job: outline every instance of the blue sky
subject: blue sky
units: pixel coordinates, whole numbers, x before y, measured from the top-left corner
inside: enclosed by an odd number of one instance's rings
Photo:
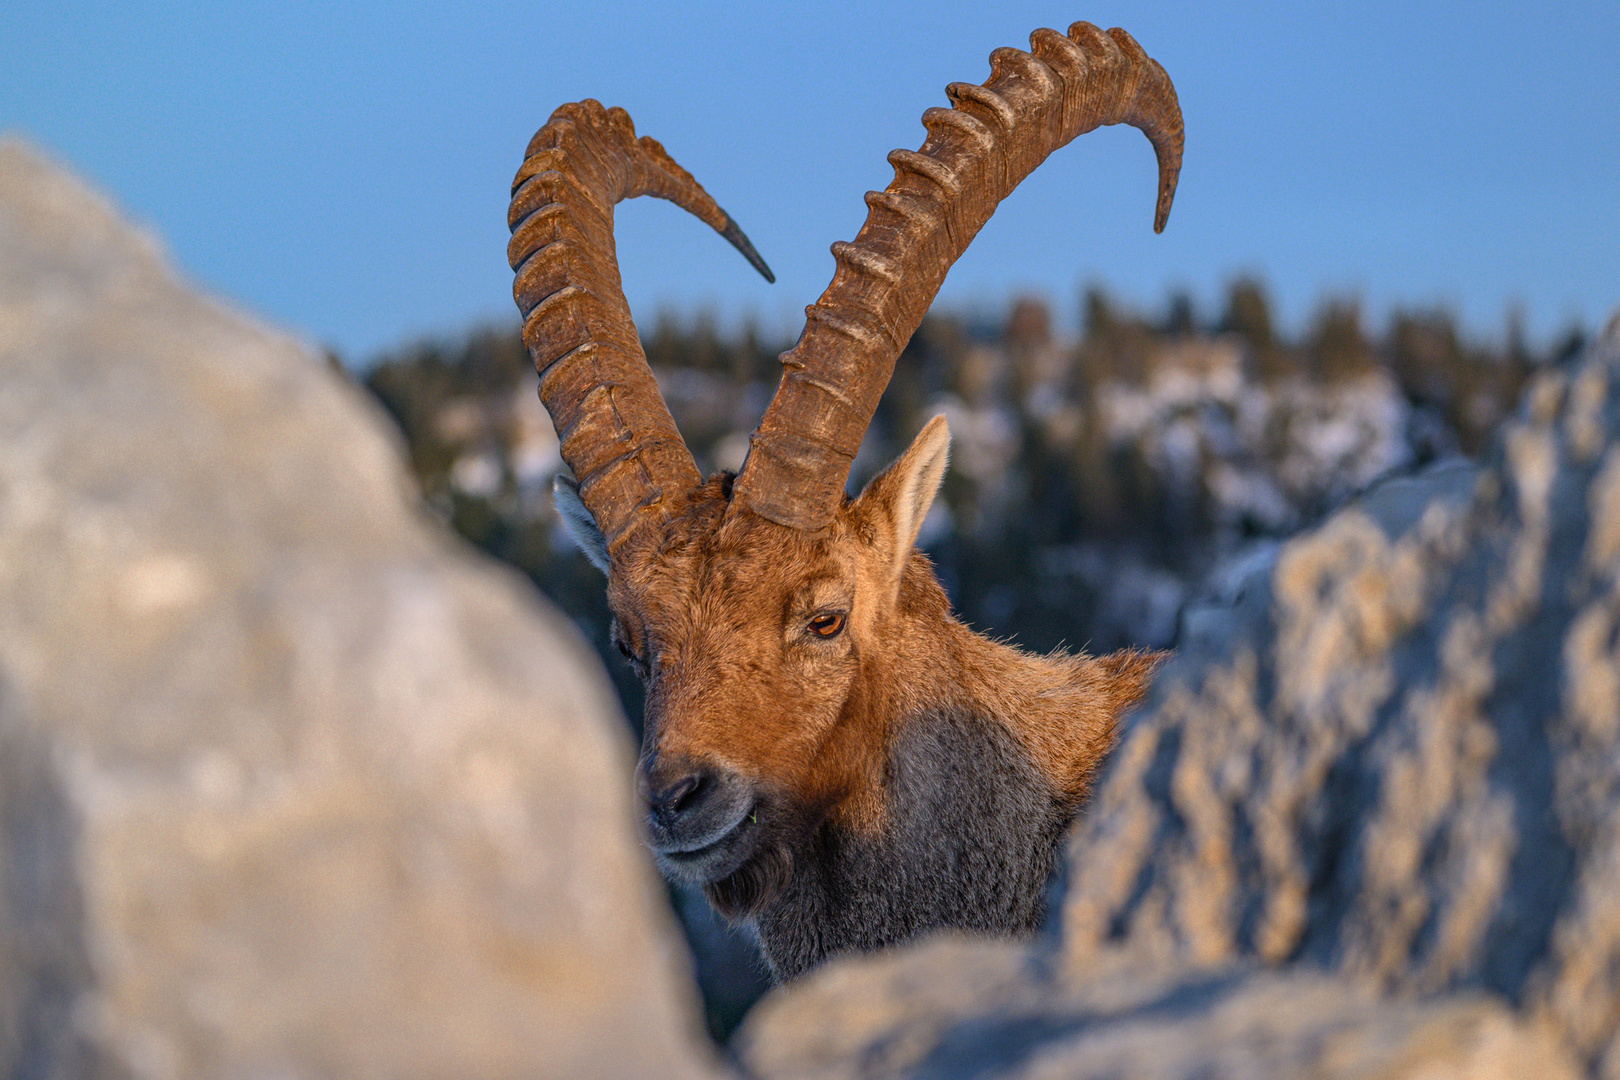
[[[1188,157],[1167,233],[1152,234],[1153,155],[1133,130],[1104,128],[1056,154],[1005,204],[946,281],[941,303],[998,305],[1022,291],[1044,295],[1071,321],[1082,285],[1101,281],[1128,303],[1155,310],[1178,287],[1211,312],[1234,274],[1257,273],[1269,284],[1285,322],[1298,327],[1327,295],[1358,294],[1376,327],[1394,304],[1450,306],[1475,337],[1499,336],[1508,304],[1523,304],[1533,336],[1545,340],[1572,321],[1598,325],[1620,300],[1620,3],[1126,3],[865,3],[359,5],[354,3],[98,4],[8,0],[0,10],[0,130],[20,134],[89,178],[162,236],[178,265],[209,289],[355,362],[421,336],[454,335],[475,322],[513,322],[504,217],[510,179],[528,138],[558,103],[589,96],[626,107],[742,224],[779,277],[771,287],[707,229],[668,204],[643,199],[620,207],[618,237],[626,291],[644,327],[663,309],[715,311],[728,326],[750,315],[791,335],[833,271],[828,243],[853,236],[864,217],[863,192],[888,182],[887,151],[921,143],[920,116],[953,80],[983,81],[992,47],[1027,44],[1028,31],[1080,19],[1126,27],[1172,74],[1186,115]]]

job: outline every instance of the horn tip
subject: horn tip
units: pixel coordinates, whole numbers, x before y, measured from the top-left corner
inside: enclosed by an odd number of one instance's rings
[[[1157,200],[1154,221],[1154,232],[1158,234],[1164,232],[1173,203],[1179,178],[1179,162],[1176,162],[1171,172],[1161,173],[1159,194]]]
[[[720,231],[722,236],[737,249],[768,283],[775,283],[775,276],[743,231],[728,214],[725,218],[725,225]]]

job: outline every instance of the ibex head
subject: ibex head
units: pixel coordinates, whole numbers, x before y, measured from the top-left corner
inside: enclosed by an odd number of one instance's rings
[[[885,191],[867,194],[870,213],[854,242],[833,244],[837,273],[814,305],[740,471],[703,480],[648,369],[619,283],[611,211],[618,200],[648,193],[673,201],[711,224],[770,279],[769,271],[730,217],[651,138],[636,138],[628,115],[591,101],[561,107],[535,137],[513,186],[510,256],[526,342],[541,372],[540,394],[560,433],[563,456],[579,481],[558,484],[559,506],[576,538],[606,572],[616,640],[647,686],[645,738],[638,774],[648,838],[668,872],[705,884],[718,905],[734,914],[750,911],[781,881],[803,836],[829,817],[858,830],[882,827],[885,754],[896,724],[922,709],[999,693],[993,673],[974,666],[980,640],[951,619],[947,599],[914,541],[945,470],[949,437],[942,417],[928,423],[909,450],[853,500],[844,494],[850,466],[899,355],[953,264],[1002,199],[1052,151],[1100,124],[1129,123],[1147,133],[1159,157],[1160,182],[1154,229],[1163,230],[1183,154],[1181,116],[1169,78],[1126,33],[1077,22],[1066,35],[1042,29],[1031,36],[1033,53],[999,48],[985,85],[951,84],[952,107],[927,110],[922,149],[890,154],[896,177]],[[1049,765],[1057,797],[1078,800],[1089,766],[1061,760],[1076,753],[1054,746],[1029,748],[1034,759]],[[1106,696],[1120,664],[1074,657],[1062,671]],[[1140,692],[1140,677],[1120,697]]]

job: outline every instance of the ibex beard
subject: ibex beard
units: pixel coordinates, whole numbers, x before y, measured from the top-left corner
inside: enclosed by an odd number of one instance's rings
[[[1120,714],[1144,694],[1159,653],[1034,656],[974,633],[952,617],[945,594],[915,542],[947,467],[949,435],[942,417],[927,424],[907,451],[853,499],[844,494],[850,466],[898,356],[956,258],[1009,191],[1052,150],[1102,123],[1132,123],[1150,136],[1161,167],[1155,229],[1163,229],[1180,168],[1182,121],[1168,77],[1125,32],[1076,23],[1067,34],[1036,30],[1031,52],[997,49],[986,85],[951,84],[954,109],[930,109],[923,148],[892,153],[895,182],[866,198],[872,210],[856,241],[832,246],[839,270],[808,318],[740,472],[703,479],[679,435],[644,357],[619,284],[611,234],[614,203],[642,193],[668,198],[705,219],[769,278],[771,273],[729,216],[652,139],[636,137],[628,115],[591,101],[561,107],[535,137],[514,183],[509,254],[525,335],[574,480],[558,481],[558,507],[575,538],[607,576],[614,637],[646,687],[645,739],[636,779],[648,842],[668,875],[701,885],[722,913],[752,922],[775,974],[792,978],[833,953],[882,947],[939,927],[1011,935],[1036,929],[1059,840],[1111,744]]]

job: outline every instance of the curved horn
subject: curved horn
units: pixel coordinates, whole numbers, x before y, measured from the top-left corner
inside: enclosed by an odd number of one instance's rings
[[[679,433],[645,358],[622,288],[613,237],[613,207],[621,200],[647,194],[674,202],[711,226],[736,247],[769,280],[775,279],[744,234],[694,179],[651,138],[637,139],[628,113],[590,100],[559,107],[532,139],[515,179],[509,215],[509,261],[516,274],[513,294],[524,319],[523,338],[540,373],[539,394],[559,433],[561,454],[579,481],[581,497],[602,530],[610,553],[617,551],[649,514],[661,519],[678,496],[703,480]]]
[[[920,151],[896,150],[888,156],[896,177],[884,192],[868,192],[869,216],[853,243],[833,244],[838,269],[818,303],[806,308],[807,323],[795,347],[781,357],[785,371],[734,486],[733,512],[750,512],[794,528],[814,530],[829,523],[843,498],[849,469],[899,355],[930,305],[950,267],[1005,197],[1053,151],[1102,124],[1128,123],[1144,131],[1155,148],[1160,172],[1154,230],[1162,232],[1176,187],[1183,151],[1183,123],[1175,91],[1166,73],[1126,32],[1077,22],[1066,37],[1046,28],[1031,34],[1033,54],[1005,47],[991,54],[992,77],[983,85],[956,83],[946,88],[954,108],[932,108],[922,116],[929,133]]]

